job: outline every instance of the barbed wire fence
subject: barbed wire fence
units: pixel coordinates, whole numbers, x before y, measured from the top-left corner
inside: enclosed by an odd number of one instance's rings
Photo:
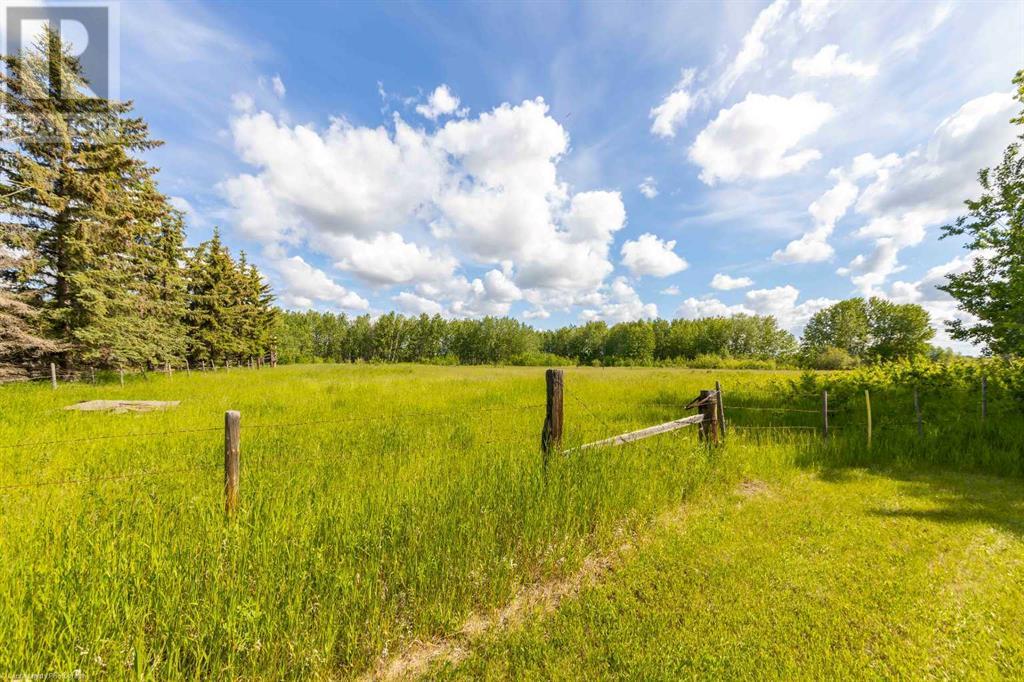
[[[792,392],[774,400],[786,399],[787,405],[750,404],[758,398],[735,393],[727,406],[719,383],[688,402],[663,400],[630,402],[616,401],[616,407],[631,409],[639,407],[679,411],[696,409],[698,414],[623,433],[590,401],[565,384],[563,370],[548,370],[546,374],[546,402],[496,406],[460,407],[456,410],[397,411],[372,416],[313,419],[245,424],[245,431],[266,432],[308,427],[362,424],[395,424],[405,420],[468,415],[475,419],[487,414],[487,434],[496,434],[495,417],[544,409],[546,413],[540,435],[540,449],[544,451],[545,468],[551,454],[573,452],[590,448],[626,445],[648,437],[670,433],[677,439],[682,437],[681,428],[697,425],[699,441],[714,446],[726,441],[728,434],[790,432],[820,433],[826,442],[835,431],[863,430],[870,449],[874,430],[913,428],[921,438],[924,425],[933,423],[925,419],[919,387],[896,387],[892,394],[906,403],[908,395],[913,397],[913,420],[908,422],[902,413],[896,420],[890,404],[884,412],[891,418],[875,425],[870,390],[864,390],[863,422],[855,417],[859,410],[851,393],[843,394],[838,406],[829,404],[828,390],[819,394]],[[111,441],[150,439],[220,432],[225,434],[225,463],[199,463],[191,465],[117,472],[96,476],[73,476],[0,485],[0,492],[52,486],[84,485],[216,470],[223,466],[225,473],[225,498],[237,499],[241,425],[239,412],[230,411],[225,414],[225,425],[156,431],[103,434],[61,439],[30,440],[0,444],[0,452]],[[565,394],[587,419],[572,425],[581,434],[587,421],[601,429],[601,436],[594,441],[563,449]],[[1012,411],[1005,405],[992,405],[991,389],[983,378],[980,392],[964,391],[959,397],[976,402],[982,421]],[[472,447],[498,445],[524,447],[537,439],[537,431],[470,441]],[[817,423],[742,423],[735,414],[754,415],[749,421],[793,414],[804,420],[814,414]],[[287,463],[332,459],[332,455],[319,453],[306,457],[287,457]],[[788,404],[801,399],[819,399],[821,407]],[[829,423],[838,416],[845,418],[842,424]],[[334,457],[348,457],[351,453],[340,453]],[[950,401],[948,389],[942,401]],[[234,505],[229,503],[227,511],[231,514]],[[10,472],[23,475],[29,470]],[[231,471],[235,472],[233,485]]]
[[[34,366],[23,373],[0,378],[0,385],[7,383],[41,383],[50,382],[54,390],[62,383],[97,383],[97,377],[118,378],[122,386],[126,377],[137,376],[147,378],[151,375],[161,375],[172,376],[176,373],[184,373],[189,376],[194,371],[203,373],[242,369],[260,369],[277,366],[277,356],[273,353],[268,353],[262,356],[255,356],[244,359],[221,359],[219,366],[216,360],[201,360],[195,364],[186,359],[178,361],[166,361],[149,367],[133,366],[113,368],[107,367],[83,366],[79,367],[59,366],[51,362],[48,367]]]

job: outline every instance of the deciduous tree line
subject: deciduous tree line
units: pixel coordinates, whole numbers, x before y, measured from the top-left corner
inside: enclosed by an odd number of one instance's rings
[[[217,236],[195,249],[186,249],[183,216],[158,189],[155,179],[157,169],[139,157],[159,145],[142,119],[131,115],[132,104],[77,97],[85,85],[78,62],[65,52],[56,33],[46,33],[36,51],[4,58],[5,71],[0,76],[0,92],[6,113],[0,124],[3,142],[0,148],[0,376],[22,376],[39,362],[56,361],[68,367],[145,367],[188,358],[222,361],[262,355],[269,349],[275,316],[269,289],[253,265],[233,258]]]
[[[932,350],[926,342],[933,334],[926,311],[915,305],[898,306],[884,302],[850,299],[820,312],[812,321],[802,347],[791,333],[779,327],[773,316],[743,316],[625,322],[609,326],[601,321],[540,331],[511,318],[486,318],[475,320],[448,320],[440,316],[407,317],[392,312],[374,319],[367,315],[354,317],[326,312],[283,312],[277,336],[281,362],[431,362],[473,364],[553,364],[564,362],[592,365],[644,365],[701,360],[714,365],[715,360],[740,359],[814,366],[822,352],[842,353],[844,367],[864,362],[914,357]],[[848,334],[844,327],[830,323],[833,318],[845,319],[848,309],[872,309],[871,324],[865,316],[863,330]]]

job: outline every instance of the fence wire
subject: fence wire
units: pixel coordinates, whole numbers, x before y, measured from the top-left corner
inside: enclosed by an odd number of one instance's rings
[[[385,415],[246,424],[243,430],[268,431],[310,426],[367,423],[396,422],[408,419],[460,415],[489,414],[487,434],[494,434],[494,414],[544,409],[545,403],[526,404],[394,413]],[[0,485],[0,491],[56,486],[88,484],[143,478],[153,478],[178,473],[208,471],[222,467],[220,463],[127,472],[95,477],[73,477]],[[0,450],[62,445],[121,439],[138,439],[204,433],[223,432],[222,425],[198,428],[113,434],[0,444]],[[729,432],[750,432],[823,431],[824,426],[781,424],[737,424],[733,416],[726,425]],[[746,412],[784,415],[788,413],[821,415],[823,410],[798,407],[725,404],[725,411],[731,415]],[[591,419],[605,430],[602,440],[623,434],[574,391],[563,386],[563,390]],[[913,430],[949,423],[949,419],[934,422],[921,416],[905,421],[885,420],[873,425],[873,431]],[[532,433],[480,440],[468,439],[467,447],[509,446],[517,447],[536,437]],[[633,403],[635,407],[661,407],[681,410],[690,409],[716,397],[717,391],[712,391],[702,400],[694,400],[689,403],[661,400]],[[865,410],[857,404],[862,398],[855,393],[833,397],[842,407],[827,409],[827,415],[859,413]],[[275,460],[287,463],[344,459],[352,456],[351,452],[319,453],[305,457]],[[1020,411],[1009,408],[996,399],[990,386],[987,407],[988,418],[1010,413],[1020,415]],[[892,394],[876,389],[872,396],[880,402],[888,403],[898,396],[902,405],[914,388],[901,386]],[[829,423],[828,433],[865,431],[866,421],[855,420],[848,422]],[[953,391],[952,398],[943,396],[940,404],[952,405],[965,398],[973,398],[980,410],[979,392],[967,390]],[[819,393],[800,394],[788,392],[787,397],[821,397]],[[680,429],[670,433],[677,438],[683,437]],[[29,378],[49,381],[50,375]],[[623,406],[620,399],[614,405]]]

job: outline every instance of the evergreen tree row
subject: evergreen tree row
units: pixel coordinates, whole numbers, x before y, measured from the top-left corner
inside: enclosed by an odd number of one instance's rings
[[[65,51],[56,33],[47,32],[36,49],[21,56],[5,56],[0,89],[6,115],[0,122],[0,266],[0,376],[19,376],[36,364],[54,360],[68,367],[145,367],[188,358],[218,360],[262,355],[270,348],[273,313],[269,291],[256,270],[243,259],[235,262],[217,237],[191,252],[184,247],[184,218],[156,187],[156,169],[139,157],[162,143],[151,138],[146,122],[131,115],[132,103],[91,100],[76,96],[86,86],[78,62]]]

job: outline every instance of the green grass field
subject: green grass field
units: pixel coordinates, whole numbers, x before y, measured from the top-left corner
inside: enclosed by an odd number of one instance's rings
[[[734,431],[723,449],[701,448],[692,429],[626,446],[554,457],[545,472],[538,448],[544,397],[543,369],[527,368],[321,365],[140,378],[118,384],[0,387],[0,674],[66,673],[157,678],[343,678],[383,672],[423,642],[440,651],[399,674],[571,677],[577,665],[590,677],[763,676],[903,676],[1020,675],[1024,636],[1020,582],[1024,488],[1018,479],[952,473],[1018,458],[977,441],[974,461],[932,457],[909,435],[889,434],[869,454],[851,416],[848,433],[826,447],[812,430]],[[737,406],[772,405],[782,373],[567,368],[566,447],[682,416],[681,406],[718,379]],[[242,412],[241,504],[230,523],[223,516],[223,412]],[[140,414],[68,413],[63,406],[95,398],[182,400],[177,410]],[[560,597],[543,607],[467,636],[465,625],[549,585]],[[804,413],[736,412],[735,425],[816,425],[815,402],[809,398]],[[931,434],[930,452],[942,446],[942,434]]]

